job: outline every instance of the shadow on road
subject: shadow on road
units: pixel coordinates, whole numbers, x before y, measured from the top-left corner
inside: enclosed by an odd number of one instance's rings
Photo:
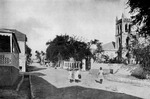
[[[30,72],[30,75],[39,76],[45,76],[45,74],[38,72]]]
[[[36,71],[43,70],[47,68],[41,68],[43,67],[39,68],[35,67],[37,66],[28,66],[27,68],[27,72]]]
[[[80,86],[75,86],[60,88],[58,88],[53,85],[42,78],[40,77],[35,76],[31,76],[31,81],[33,86],[32,86],[34,89],[34,93],[33,91],[35,98],[36,99],[142,99],[134,96],[133,96],[121,93],[118,93],[112,92],[96,89],[89,88],[85,88]]]
[[[23,76],[22,74],[19,74],[18,78],[14,84],[13,86],[0,86],[0,90],[4,89],[7,90],[16,90],[17,87],[21,80]],[[9,81],[9,80],[8,79],[8,81]],[[0,97],[0,99],[1,99],[1,98]]]

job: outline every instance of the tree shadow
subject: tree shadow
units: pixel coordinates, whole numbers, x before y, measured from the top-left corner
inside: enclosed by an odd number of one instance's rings
[[[31,72],[30,75],[37,76],[45,76],[45,74],[38,72]]]
[[[122,93],[119,93],[111,92],[103,90],[88,88],[83,87],[79,86],[72,86],[68,87],[58,88],[45,80],[43,78],[35,76],[31,76],[32,88],[34,88],[34,92],[33,93],[35,97],[33,98],[38,99],[143,99],[141,98],[140,98],[133,96]]]
[[[18,85],[22,79],[23,75],[21,73],[20,75],[19,73],[18,78],[12,86],[0,86],[0,90],[16,90],[16,89]]]
[[[37,71],[47,69],[45,68],[41,68],[43,67],[39,68],[35,67],[37,66],[28,66],[27,68],[27,72]]]

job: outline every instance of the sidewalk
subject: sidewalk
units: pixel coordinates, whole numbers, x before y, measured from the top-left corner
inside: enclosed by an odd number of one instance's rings
[[[88,80],[89,81],[85,80],[86,81],[88,82],[83,82],[87,84],[88,84],[89,87],[94,88],[101,89],[105,90],[119,93],[123,93],[134,96],[140,97],[145,99],[149,99],[150,95],[150,92],[147,90],[150,90],[150,86],[144,86],[146,85],[140,86],[142,85],[132,83],[132,84],[128,82],[126,83],[123,82],[123,80],[117,81],[116,79],[119,79],[119,78],[117,78],[118,76],[113,76],[114,75],[105,76],[105,78],[103,84],[101,86],[96,84],[94,83],[96,82],[92,82],[96,79],[95,75],[90,75],[92,74],[87,73],[85,78],[86,78],[90,79]],[[125,79],[123,78],[121,78],[120,76],[120,79]],[[129,80],[129,78],[126,78],[127,79]],[[116,77],[116,78],[115,80],[115,78]],[[98,87],[100,88],[97,88]]]
[[[126,83],[131,84],[137,86],[142,86],[140,87],[145,86],[150,87],[150,80],[143,79],[142,81],[142,79],[138,79],[130,76],[129,77],[124,75],[114,75],[110,74],[105,77],[105,78],[110,81],[113,81],[122,83]]]
[[[150,87],[142,86],[135,86],[131,84],[125,83],[116,82],[105,79],[103,83],[103,84],[96,83],[95,80],[96,78],[88,72],[82,72],[82,81],[79,83],[70,83],[68,79],[68,71],[67,71],[63,69],[46,68],[45,66],[45,69],[38,69],[38,71],[34,71],[31,76],[31,85],[33,96],[36,99],[59,99],[78,99],[87,99],[82,97],[92,97],[88,99],[92,99],[93,97],[91,96],[95,95],[98,96],[93,99],[97,99],[97,97],[101,97],[101,98],[104,99],[107,97],[116,97],[110,99],[119,99],[123,97],[127,97],[123,99],[140,99],[136,97],[138,97],[146,99],[149,99],[150,95],[150,92],[147,90],[150,90]],[[35,64],[37,68],[42,68],[44,67],[37,64]],[[105,96],[100,96],[103,94],[101,94],[102,92],[105,93]],[[78,98],[81,97],[83,98]],[[105,98],[102,98],[103,97],[105,97]],[[106,94],[107,92],[107,96]]]

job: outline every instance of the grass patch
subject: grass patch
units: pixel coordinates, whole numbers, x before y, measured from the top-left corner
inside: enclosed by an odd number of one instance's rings
[[[26,74],[24,78],[24,79],[19,89],[19,91],[16,91],[16,89],[17,83],[16,85],[11,87],[7,87],[7,89],[5,86],[5,89],[1,89],[0,92],[0,99],[31,99],[30,85],[29,81],[29,75],[27,76]],[[22,79],[21,77],[20,79]]]
[[[25,98],[26,99],[31,99],[31,93],[30,88],[29,75],[24,75],[24,80],[21,86],[20,87],[19,92],[20,96]]]
[[[18,78],[14,84],[13,86],[0,86],[0,89],[3,90],[3,89],[8,90],[16,90],[16,89],[18,85],[22,79],[23,75],[20,74]]]

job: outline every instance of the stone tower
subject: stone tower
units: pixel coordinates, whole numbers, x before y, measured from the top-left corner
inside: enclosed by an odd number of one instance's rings
[[[116,48],[118,51],[117,50],[118,56],[118,60],[120,60],[121,62],[122,58],[126,59],[127,58],[126,55],[128,51],[127,47],[129,43],[129,37],[131,30],[131,19],[130,18],[126,18],[123,13],[121,19],[118,20],[117,16],[116,19],[116,36],[115,34],[116,42]]]

